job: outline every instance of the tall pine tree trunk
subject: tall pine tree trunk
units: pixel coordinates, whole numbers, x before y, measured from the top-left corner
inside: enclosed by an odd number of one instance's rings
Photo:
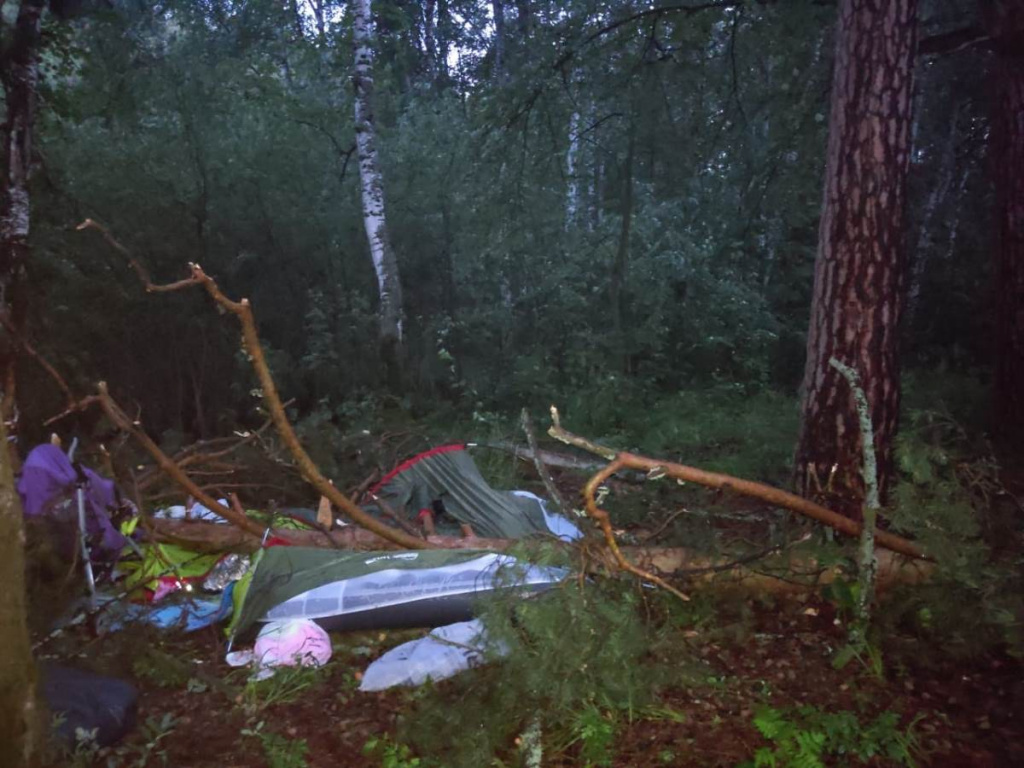
[[[0,585],[0,695],[0,764],[14,768],[32,765],[37,754],[40,738],[39,719],[34,696],[34,670],[27,621],[24,573],[24,535],[21,503],[16,489],[10,452],[0,449]],[[6,445],[6,430],[0,420],[0,441]]]
[[[916,0],[840,0],[830,117],[825,185],[802,396],[802,425],[795,461],[796,483],[805,495],[819,497],[832,507],[856,516],[865,498],[860,428],[851,389],[828,361],[833,357],[859,372],[874,426],[880,488],[886,489],[893,474],[893,443],[897,428],[900,394],[898,344],[904,257],[905,190],[911,140],[911,85],[916,33]]]
[[[376,133],[372,106],[373,90],[373,44],[371,26],[371,0],[357,0],[353,4],[354,15],[353,36],[355,51],[355,124],[360,175],[363,218],[378,283],[379,303],[379,335],[382,358],[387,369],[388,379],[393,388],[399,386],[401,369],[401,350],[403,338],[402,319],[402,294],[397,261],[387,230],[383,182],[376,145]]]
[[[995,418],[1001,434],[1008,442],[1024,447],[1024,6],[1017,0],[992,0],[983,4],[987,26],[995,44],[994,83],[991,160],[996,192],[996,222],[997,232],[996,255]]]
[[[21,332],[26,312],[24,282],[30,224],[30,201],[28,185],[32,158],[32,138],[36,111],[40,33],[40,18],[46,0],[22,0],[10,41],[0,55],[0,78],[4,91],[6,120],[3,126],[3,178],[0,184],[0,314],[6,322],[0,328],[0,386],[2,393],[0,404],[0,418],[12,424],[16,411],[16,363],[18,346],[10,331]]]

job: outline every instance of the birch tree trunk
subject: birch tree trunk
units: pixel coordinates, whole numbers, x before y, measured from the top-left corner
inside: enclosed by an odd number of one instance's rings
[[[360,175],[363,216],[373,264],[378,281],[379,303],[379,336],[382,358],[387,368],[389,383],[394,387],[399,386],[401,370],[401,350],[403,338],[402,319],[402,294],[397,261],[388,233],[386,222],[383,180],[378,158],[372,101],[373,95],[373,49],[371,11],[371,0],[357,0],[353,4],[354,15],[353,34],[355,53],[355,129]]]
[[[495,80],[500,83],[505,82],[505,24],[503,0],[492,0],[492,10],[495,30],[493,47],[494,55],[493,75]]]
[[[996,192],[997,251],[996,286],[995,413],[1000,433],[1010,443],[1024,446],[1024,6],[1017,0],[995,0],[984,4],[986,27],[990,30],[995,46],[991,160]]]
[[[35,676],[27,620],[24,573],[24,535],[22,509],[15,485],[11,456],[7,450],[0,450],[0,584],[4,585],[0,591],[0,680],[0,754],[3,765],[15,768],[33,765],[40,741],[39,720],[34,694]],[[0,420],[0,442],[6,445],[6,430]]]
[[[825,184],[802,395],[802,426],[795,459],[796,483],[804,495],[820,497],[826,505],[854,517],[860,515],[866,491],[860,468],[863,453],[857,413],[852,394],[828,360],[833,357],[860,372],[875,434],[879,486],[884,496],[893,473],[893,442],[897,430],[899,403],[898,328],[902,307],[903,251],[906,181],[911,145],[912,75],[916,33],[916,0],[893,0],[884,4],[866,0],[840,0],[831,103]]]
[[[22,328],[26,312],[23,286],[28,255],[28,239],[30,228],[30,201],[28,185],[31,167],[32,139],[36,111],[40,33],[40,18],[46,0],[23,0],[19,8],[11,41],[0,55],[0,79],[4,89],[6,121],[3,125],[3,178],[0,184],[0,314],[16,332]],[[12,424],[16,413],[16,375],[17,342],[0,326],[0,386],[2,393],[0,404],[0,418]]]
[[[576,222],[579,205],[579,176],[578,171],[580,143],[580,129],[581,119],[579,111],[574,109],[570,117],[568,133],[568,147],[566,155],[566,167],[567,187],[566,196],[565,227],[566,231],[571,230]]]
[[[431,76],[435,76],[438,69],[438,62],[436,40],[435,13],[436,0],[425,0],[423,6],[424,42]]]

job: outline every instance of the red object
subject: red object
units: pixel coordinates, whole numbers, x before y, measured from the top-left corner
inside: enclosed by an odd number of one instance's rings
[[[379,493],[382,488],[399,474],[421,461],[432,456],[447,453],[465,450],[465,444],[449,444],[451,445],[440,446],[421,453],[403,462],[392,470],[368,491],[372,495]]]
[[[292,546],[291,542],[278,536],[270,536],[264,544],[264,548],[268,548],[276,546]]]

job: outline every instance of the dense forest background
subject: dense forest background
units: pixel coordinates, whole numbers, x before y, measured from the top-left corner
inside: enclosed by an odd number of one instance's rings
[[[253,423],[258,399],[234,329],[197,293],[146,295],[120,255],[97,234],[74,229],[87,216],[101,222],[147,266],[156,282],[182,278],[195,260],[233,296],[250,298],[279,383],[307,435],[344,433],[390,409],[485,421],[557,401],[580,428],[605,437],[623,431],[655,451],[745,437],[781,446],[759,472],[784,475],[795,435],[821,203],[835,17],[831,3],[717,3],[652,10],[626,2],[377,1],[374,106],[390,231],[404,289],[404,377],[396,389],[378,358],[377,287],[363,228],[352,104],[352,12],[328,0],[93,3],[69,22],[56,14],[43,17],[43,67],[35,138],[27,335],[81,393],[102,377],[166,443],[179,444]],[[917,56],[902,355],[910,405],[939,408],[943,401],[984,427],[993,335],[993,192],[989,165],[989,50],[967,48]],[[22,439],[27,446],[46,435],[40,423],[63,408],[63,396],[43,369],[26,362],[19,368]],[[919,12],[922,40],[977,22],[974,2],[926,1]],[[713,410],[720,432],[700,431]]]

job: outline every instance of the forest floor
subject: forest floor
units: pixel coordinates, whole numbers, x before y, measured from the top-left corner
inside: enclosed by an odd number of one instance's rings
[[[660,690],[656,704],[617,726],[607,762],[586,762],[577,742],[558,754],[545,754],[544,766],[736,766],[753,759],[758,749],[779,747],[764,738],[753,723],[758,710],[766,705],[782,713],[804,705],[828,713],[852,713],[865,725],[887,710],[898,715],[899,728],[915,734],[917,765],[985,767],[1024,766],[1024,665],[1000,654],[955,661],[903,637],[898,652],[884,651],[884,672],[880,675],[856,659],[840,670],[833,667],[834,652],[845,644],[847,629],[833,604],[816,595],[794,601],[737,599],[716,612],[714,623],[702,629],[678,628],[679,657],[697,661],[702,674],[695,685]],[[131,680],[140,688],[138,727],[120,746],[99,755],[98,765],[153,765],[190,768],[367,766],[397,768],[444,764],[419,762],[401,745],[400,723],[422,703],[422,689],[395,689],[377,694],[357,691],[363,670],[386,650],[426,632],[413,630],[333,634],[334,656],[326,667],[262,684],[256,696],[240,671],[225,665],[225,639],[219,628],[208,628],[192,635],[161,635],[151,630],[134,629],[93,640],[81,634],[71,647],[81,657],[73,663]],[[742,522],[726,524],[740,537],[752,535]],[[366,749],[373,741],[390,747],[386,753]],[[896,765],[876,757],[868,765]]]
[[[844,630],[836,624],[832,605],[815,600],[766,609],[747,603],[750,612],[735,623],[731,640],[720,630],[712,642],[698,633],[679,639],[707,664],[707,679],[702,687],[663,691],[653,717],[640,717],[620,727],[612,750],[614,766],[737,766],[767,744],[752,723],[755,708],[766,703],[779,710],[808,704],[829,712],[854,711],[865,721],[888,709],[898,714],[904,725],[916,719],[920,764],[939,766],[1005,767],[1024,764],[1024,675],[1020,663],[1001,657],[915,668],[904,665],[880,679],[855,662],[842,670],[832,668],[831,652],[844,642]],[[417,703],[415,688],[363,694],[356,690],[361,671],[383,651],[420,633],[414,631],[336,634],[334,658],[327,666],[254,704],[244,700],[238,672],[224,664],[224,640],[217,630],[205,630],[193,636],[162,639],[156,649],[192,667],[191,674],[165,670],[135,644],[154,640],[126,634],[92,646],[88,666],[129,676],[140,688],[139,723],[147,723],[118,748],[121,755],[151,755],[151,764],[197,768],[267,766],[273,748],[245,730],[279,735],[278,760],[285,741],[306,741],[305,763],[313,768],[342,765],[405,768],[415,762],[383,762],[380,756],[363,754],[370,739],[393,738],[400,717]],[[571,749],[544,765],[584,765]],[[275,694],[293,699],[283,703],[266,703]],[[167,723],[162,735],[155,723]],[[222,688],[207,681],[227,681]]]

